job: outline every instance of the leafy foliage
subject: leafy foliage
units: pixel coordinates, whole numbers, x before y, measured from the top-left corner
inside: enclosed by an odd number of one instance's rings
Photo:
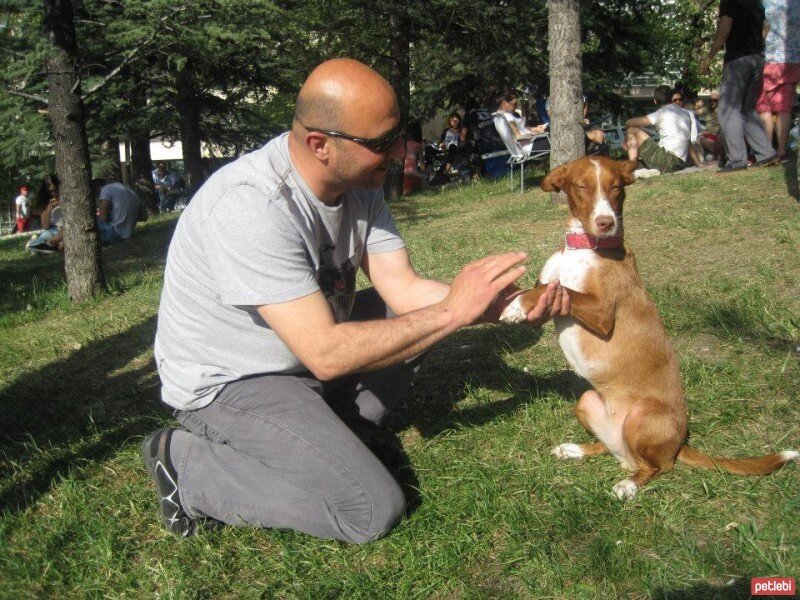
[[[88,132],[96,168],[102,159],[101,145],[109,140],[126,139],[135,134],[180,138],[178,77],[185,75],[190,80],[199,117],[197,126],[201,139],[225,152],[240,154],[289,125],[295,91],[314,64],[336,55],[360,58],[389,78],[392,68],[389,14],[398,7],[397,0],[378,0],[369,3],[350,0],[179,0],[84,0],[75,4]],[[548,86],[547,12],[545,0],[483,0],[467,3],[446,0],[404,5],[411,56],[411,115],[422,120],[442,110],[463,108],[480,99],[489,82],[531,91]],[[690,84],[709,83],[695,74],[699,48],[710,38],[716,14],[716,0],[585,0],[582,4],[584,88],[595,110],[621,110],[618,88],[630,75],[653,73],[679,78]],[[0,173],[31,181],[52,170],[52,154],[46,110],[40,9],[34,0],[7,1],[0,16],[0,73]]]

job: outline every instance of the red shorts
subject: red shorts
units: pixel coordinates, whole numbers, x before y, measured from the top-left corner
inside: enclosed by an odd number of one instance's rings
[[[791,112],[794,98],[795,87],[800,80],[800,63],[768,63],[764,66],[762,91],[756,105],[756,112],[761,113],[771,112],[776,113]]]

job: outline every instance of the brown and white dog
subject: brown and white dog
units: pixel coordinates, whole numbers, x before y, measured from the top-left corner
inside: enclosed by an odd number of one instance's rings
[[[610,452],[632,475],[612,487],[619,500],[631,499],[644,484],[673,467],[676,459],[691,466],[707,468],[719,467],[735,474],[760,475],[771,473],[789,461],[800,459],[799,451],[787,451],[755,458],[731,459],[710,457],[687,445],[687,414],[678,362],[656,308],[640,279],[633,254],[623,239],[622,213],[625,185],[634,182],[635,163],[588,156],[556,168],[540,184],[544,191],[562,190],[567,194],[570,212],[564,246],[549,258],[540,273],[538,286],[519,295],[505,308],[499,319],[510,324],[523,321],[549,281],[557,279],[570,291],[571,315],[554,319],[560,345],[571,368],[595,388],[584,393],[574,409],[580,425],[599,439],[601,443],[587,444],[563,443],[551,452],[560,459],[575,459]]]

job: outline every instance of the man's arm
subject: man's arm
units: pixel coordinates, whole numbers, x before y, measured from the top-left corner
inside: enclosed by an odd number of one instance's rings
[[[111,203],[109,200],[101,199],[98,202],[98,209],[97,216],[98,220],[104,222],[108,222],[110,218],[110,211]]]
[[[385,299],[393,310],[408,311],[393,319],[336,323],[321,291],[289,302],[260,306],[258,312],[301,362],[319,379],[328,380],[356,371],[377,369],[413,357],[460,328],[477,322],[500,292],[523,274],[525,269],[519,265],[525,257],[521,252],[487,257],[466,265],[448,288],[441,284],[417,282],[413,286],[428,298],[441,298],[437,302],[423,308],[412,309],[416,302],[402,294],[397,298],[397,290],[390,290],[391,299]],[[374,276],[376,267],[374,259],[369,272]],[[375,285],[380,295],[382,286],[386,292],[385,283]]]
[[[450,290],[450,286],[433,280],[423,278],[418,275],[411,264],[407,250],[403,248],[392,252],[365,255],[362,261],[362,268],[381,297],[395,314],[400,315],[432,305],[445,299]],[[551,317],[569,314],[570,305],[568,294],[556,281],[528,315],[527,320],[533,324],[540,326]],[[481,317],[480,322],[499,322],[499,316],[510,296],[517,288],[511,286],[498,295]]]
[[[626,127],[645,127],[652,126],[653,124],[647,115],[642,117],[636,117],[626,120]]]
[[[707,55],[701,60],[699,67],[699,72],[703,75],[708,75],[710,71],[710,64],[717,52],[724,47],[730,33],[734,19],[728,16],[721,16],[718,21],[715,36],[711,46],[708,51]]]
[[[57,206],[59,202],[55,199],[51,199],[40,215],[40,219],[41,225],[43,229],[49,229],[52,224],[52,212],[56,205]]]
[[[400,315],[441,302],[447,295],[450,288],[445,284],[420,277],[413,268],[406,248],[402,248],[394,251],[382,253],[364,254],[361,267],[380,296],[396,315]]]

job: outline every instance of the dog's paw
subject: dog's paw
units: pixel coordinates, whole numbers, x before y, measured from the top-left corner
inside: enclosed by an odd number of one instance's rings
[[[633,499],[635,497],[639,487],[630,479],[624,479],[618,483],[612,488],[614,493],[618,499],[624,501]]]
[[[557,458],[563,460],[584,458],[585,454],[584,453],[578,444],[570,443],[564,443],[555,447],[551,450],[551,454]]]
[[[509,324],[513,324],[520,323],[526,320],[527,315],[524,311],[520,298],[521,297],[517,297],[504,309],[499,318],[500,321]]]

